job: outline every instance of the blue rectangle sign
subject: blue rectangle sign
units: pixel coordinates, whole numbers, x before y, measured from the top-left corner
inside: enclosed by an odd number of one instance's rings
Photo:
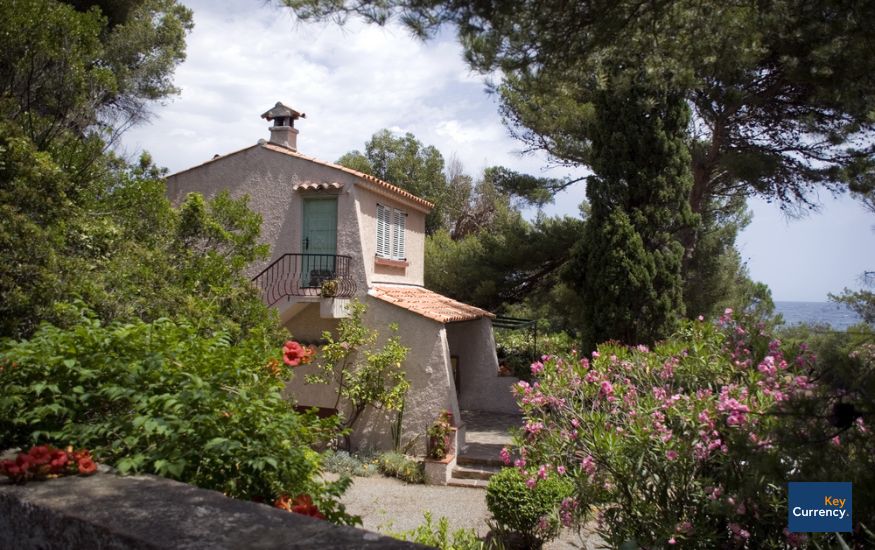
[[[789,482],[788,487],[788,531],[793,532],[850,532],[852,528],[852,484],[848,482]]]

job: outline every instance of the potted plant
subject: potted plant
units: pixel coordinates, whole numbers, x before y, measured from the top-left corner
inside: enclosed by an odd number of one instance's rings
[[[453,423],[453,416],[449,411],[444,410],[427,430],[427,454],[430,459],[443,460],[450,453],[452,441]]]
[[[321,287],[321,297],[326,298],[331,298],[336,297],[338,290],[338,285],[339,283],[337,279],[329,279],[322,282]]]

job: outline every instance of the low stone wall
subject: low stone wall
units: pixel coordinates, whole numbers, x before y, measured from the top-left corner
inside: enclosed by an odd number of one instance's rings
[[[220,493],[153,476],[117,476],[105,472],[88,477],[75,476],[17,486],[0,480],[0,548],[31,549],[174,549],[306,549],[316,548],[411,549],[424,547],[355,528],[338,526],[331,523],[273,508],[269,506],[227,498]]]

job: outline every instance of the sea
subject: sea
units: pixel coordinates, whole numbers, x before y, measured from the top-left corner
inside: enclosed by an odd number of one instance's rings
[[[774,301],[776,312],[783,316],[786,326],[791,326],[796,324],[809,323],[828,325],[834,330],[842,331],[853,325],[860,323],[862,319],[853,311],[843,304],[838,304],[831,302],[808,302],[786,301]]]

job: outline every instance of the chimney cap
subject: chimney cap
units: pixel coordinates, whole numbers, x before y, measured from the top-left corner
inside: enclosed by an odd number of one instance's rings
[[[300,118],[306,118],[306,113],[301,113],[289,107],[278,101],[275,106],[261,115],[261,117],[269,121],[274,120],[272,119],[287,117],[293,120]]]

